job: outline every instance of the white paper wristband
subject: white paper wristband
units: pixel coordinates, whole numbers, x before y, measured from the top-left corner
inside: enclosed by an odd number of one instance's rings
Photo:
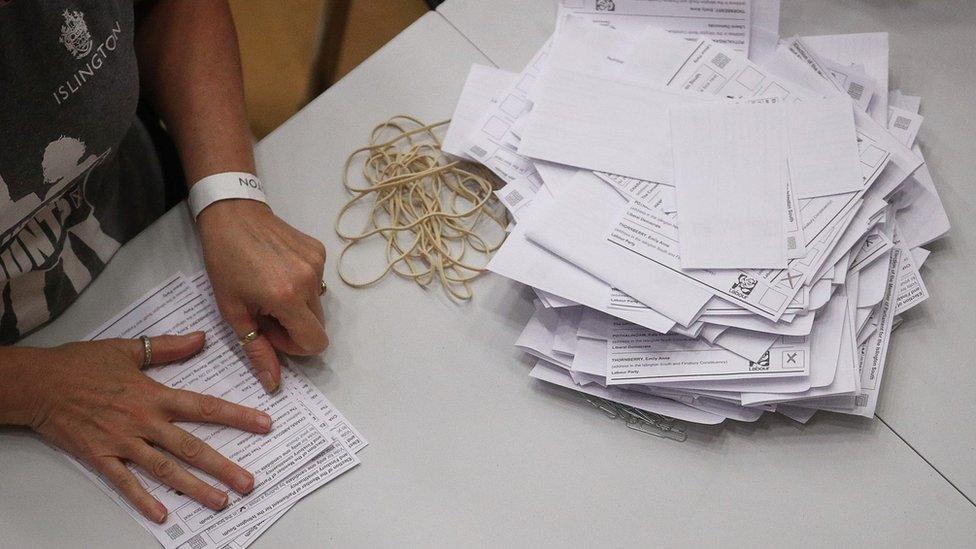
[[[195,220],[203,210],[215,202],[230,199],[241,199],[254,200],[267,204],[267,200],[261,181],[253,174],[241,172],[227,172],[208,176],[200,180],[189,189],[188,205]]]

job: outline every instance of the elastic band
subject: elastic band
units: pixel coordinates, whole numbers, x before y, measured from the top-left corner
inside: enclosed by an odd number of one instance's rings
[[[466,300],[473,296],[469,282],[486,271],[485,265],[504,240],[509,218],[493,193],[499,180],[479,166],[449,159],[441,150],[441,143],[433,131],[451,121],[427,125],[409,116],[399,115],[374,128],[368,145],[353,152],[344,164],[343,185],[354,196],[340,210],[335,223],[336,233],[347,242],[339,254],[337,268],[340,279],[351,287],[362,288],[377,282],[391,272],[426,287],[437,279],[454,298]],[[349,250],[373,237],[386,239],[386,266],[378,275],[364,281],[353,281],[344,271],[344,260]],[[368,197],[373,197],[365,228],[357,233],[343,231],[340,226],[348,211]],[[355,187],[349,183],[349,172],[355,158],[367,153],[362,170],[367,186]],[[500,235],[496,243],[490,243],[477,232],[497,224]],[[478,263],[469,262],[468,255],[480,256]]]

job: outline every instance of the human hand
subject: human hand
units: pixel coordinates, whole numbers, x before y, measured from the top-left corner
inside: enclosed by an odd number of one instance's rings
[[[166,522],[166,507],[145,490],[125,462],[132,462],[150,476],[214,510],[222,510],[228,504],[228,494],[199,479],[156,447],[163,449],[242,494],[253,490],[254,476],[194,436],[175,425],[173,421],[199,422],[225,425],[256,433],[269,433],[272,419],[266,413],[206,395],[168,388],[140,372],[145,356],[141,340],[113,339],[65,345],[51,349],[37,349],[26,390],[30,392],[29,425],[44,438],[90,465],[112,483],[136,509],[147,518],[158,523]],[[205,334],[198,332],[181,336],[161,336],[152,338],[152,364],[159,364],[180,360],[198,353],[204,346]]]
[[[244,347],[258,378],[268,392],[275,392],[280,384],[282,369],[275,351],[293,355],[307,356],[321,353],[329,345],[320,298],[326,252],[322,243],[293,228],[275,215],[264,203],[248,200],[226,200],[209,205],[197,219],[207,268],[221,315],[241,338],[257,329],[260,335]]]

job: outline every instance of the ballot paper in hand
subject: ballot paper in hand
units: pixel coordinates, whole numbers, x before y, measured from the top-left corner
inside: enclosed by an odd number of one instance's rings
[[[310,413],[318,420],[323,431],[331,432],[335,440],[341,442],[332,450],[321,453],[300,469],[244,507],[222,518],[222,522],[189,539],[180,549],[206,549],[230,546],[240,549],[247,547],[301,499],[359,463],[354,454],[366,447],[367,442],[363,436],[304,374],[301,370],[286,359],[287,368],[282,369],[283,383]],[[212,287],[205,271],[201,271],[192,277],[191,281],[198,292],[215,304]]]
[[[311,462],[327,463],[331,479],[359,463],[343,439],[335,438],[328,421],[313,412],[313,407],[295,393],[301,385],[300,378],[285,370],[282,377],[282,391],[269,396],[256,380],[249,368],[232,329],[222,321],[208,296],[199,292],[187,278],[178,274],[139,300],[91,335],[90,339],[185,333],[200,330],[207,334],[207,345],[201,353],[183,361],[147,369],[146,374],[167,386],[208,394],[246,406],[264,410],[272,416],[274,428],[269,435],[255,435],[220,425],[179,423],[180,427],[190,432],[224,455],[252,472],[255,478],[254,491],[242,497],[201,471],[193,471],[203,480],[229,493],[231,501],[222,512],[215,512],[189,499],[133,466],[129,467],[143,486],[169,509],[167,520],[161,525],[148,521],[125,501],[103,477],[79,462],[74,461],[84,473],[167,548],[174,548],[199,537],[207,543],[231,541],[252,525],[261,522],[260,516],[268,507],[284,501],[280,488]]]

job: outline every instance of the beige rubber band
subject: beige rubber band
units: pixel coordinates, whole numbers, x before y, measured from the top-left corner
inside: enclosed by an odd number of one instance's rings
[[[337,264],[338,276],[349,286],[359,288],[371,285],[392,272],[426,287],[436,280],[455,298],[465,301],[473,296],[469,282],[486,271],[485,265],[504,240],[509,218],[493,193],[498,180],[480,166],[450,159],[441,150],[441,142],[432,130],[450,123],[446,121],[428,125],[408,116],[399,115],[374,128],[368,145],[353,152],[344,165],[343,184],[353,197],[340,210],[335,223],[336,234],[347,242],[340,252]],[[344,259],[349,250],[373,237],[386,239],[386,267],[376,277],[363,281],[352,281],[344,271]],[[373,198],[365,228],[359,232],[346,232],[340,226],[351,208],[368,197]],[[361,188],[349,183],[349,173],[355,160],[365,154],[362,175],[367,184]],[[491,243],[477,231],[485,231],[493,225],[499,228],[497,242]],[[481,255],[481,261],[472,264],[468,255]]]

